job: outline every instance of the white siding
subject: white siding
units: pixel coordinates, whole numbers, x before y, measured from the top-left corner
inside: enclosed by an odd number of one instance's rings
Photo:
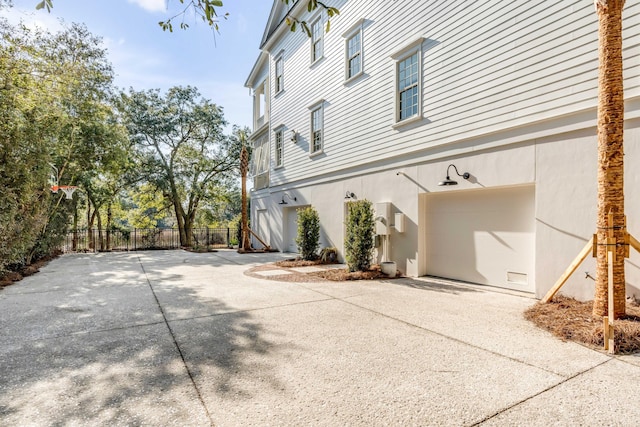
[[[416,1],[372,2],[364,0],[331,1],[342,13],[332,19],[331,30],[325,37],[325,58],[311,66],[309,57],[310,41],[302,32],[286,32],[270,48],[272,81],[274,56],[284,51],[285,91],[271,100],[271,123],[284,125],[301,133],[296,145],[285,139],[285,166],[272,174],[271,186],[276,186],[311,177],[318,177],[364,164],[409,154],[424,155],[438,147],[596,107],[597,99],[597,17],[592,2],[581,0],[529,2],[497,1]],[[423,45],[423,121],[394,130],[394,61],[389,57],[419,35],[428,39]],[[640,4],[628,2],[624,12],[625,38],[625,90],[628,97],[640,95],[640,33]],[[344,85],[344,39],[341,35],[361,18],[365,19],[363,34],[364,76]],[[309,158],[310,127],[308,106],[320,99],[325,99],[324,121],[325,127],[324,155]]]

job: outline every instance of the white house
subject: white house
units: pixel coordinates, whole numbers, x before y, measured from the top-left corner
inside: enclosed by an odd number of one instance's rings
[[[331,19],[330,31],[326,32],[327,10],[308,11],[304,0],[289,6],[275,0],[260,48],[261,53],[245,84],[254,92],[254,182],[251,211],[253,228],[276,249],[295,252],[296,208],[312,204],[320,214],[323,245],[343,249],[345,205],[355,199],[369,199],[390,222],[390,257],[407,276],[430,275],[526,291],[544,296],[596,230],[597,139],[596,126],[598,47],[597,15],[591,0],[562,0],[531,2],[497,1],[404,1],[332,0],[325,2],[341,11]],[[640,42],[640,3],[628,2],[624,13],[626,213],[629,232],[640,238],[640,171]],[[595,276],[595,261],[589,257],[562,291],[583,299],[593,297],[594,282],[585,273]],[[640,297],[640,255],[633,253],[627,264],[628,293]],[[285,21],[286,13],[310,24],[311,38],[301,31],[291,32]],[[448,175],[458,185],[440,185]]]

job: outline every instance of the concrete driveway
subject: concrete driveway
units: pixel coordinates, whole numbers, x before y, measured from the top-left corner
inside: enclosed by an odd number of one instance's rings
[[[231,251],[203,254],[174,251],[66,255],[50,263],[39,273],[0,291],[0,426],[101,425],[205,426],[272,425],[466,425],[640,425],[640,356],[612,357],[572,343],[561,342],[523,320],[521,311],[535,302],[532,298],[483,288],[424,279],[402,279],[378,282],[292,283],[246,277],[243,272],[256,265],[282,258],[282,254],[241,255]]]

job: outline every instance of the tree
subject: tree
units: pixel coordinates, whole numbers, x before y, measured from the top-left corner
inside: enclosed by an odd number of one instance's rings
[[[128,94],[121,93],[119,107],[130,136],[145,164],[141,168],[147,181],[157,186],[173,207],[180,235],[181,246],[191,246],[193,241],[192,230],[199,207],[203,201],[214,196],[219,185],[236,176],[241,146],[237,135],[239,130],[235,128],[234,135],[228,136],[223,133],[224,121],[222,109],[208,100],[202,98],[195,87],[172,87],[163,97],[157,89],[137,92],[131,89]]]
[[[173,32],[173,20],[179,18],[183,19],[180,25],[180,29],[188,29],[189,25],[183,20],[190,9],[195,15],[208,25],[218,30],[218,8],[224,7],[222,0],[178,0],[180,3],[185,5],[182,11],[164,21],[158,23],[163,30]],[[320,7],[326,10],[330,18],[340,13],[337,8],[328,6],[320,0],[307,0],[307,10],[310,12]],[[296,18],[291,16],[287,16],[286,22],[290,27],[291,31],[295,31],[300,23],[301,29],[311,38],[311,32],[308,25],[305,21],[300,21]],[[42,0],[36,4],[36,10],[45,9],[50,12],[53,7],[53,0]],[[284,4],[296,3],[296,0],[281,0]],[[0,0],[0,7],[3,1],[10,6],[11,4],[10,0]],[[329,31],[330,25],[330,20],[328,20],[326,26],[326,31]],[[222,16],[226,19],[228,12]]]
[[[106,157],[112,144],[95,137],[99,129],[108,127],[101,112],[106,109],[105,105],[111,83],[112,71],[99,41],[82,26],[73,25],[56,34],[29,29],[21,25],[13,26],[0,19],[0,113],[3,118],[0,130],[0,200],[0,271],[7,265],[28,264],[31,259],[47,254],[65,234],[72,205],[63,201],[62,194],[51,195],[47,181],[50,173],[50,164],[58,168],[57,177],[63,185],[77,183],[84,160],[88,158],[99,160]]]
[[[624,269],[625,257],[624,241],[626,232],[624,213],[623,170],[623,155],[624,102],[622,65],[622,11],[625,0],[596,0],[595,4],[599,20],[599,55],[600,59],[599,74],[598,135],[598,187],[597,238],[598,242],[596,286],[593,311],[594,315],[604,316],[608,313],[607,248],[604,244],[607,238],[609,212],[613,212],[614,222],[614,234],[616,242],[616,254],[613,269],[613,309],[615,319],[625,315],[625,273]]]

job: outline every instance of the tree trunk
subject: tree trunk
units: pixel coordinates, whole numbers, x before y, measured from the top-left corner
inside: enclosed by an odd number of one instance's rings
[[[104,240],[102,222],[101,214],[100,214],[98,209],[96,209],[97,215],[98,238],[99,239],[100,249],[99,249],[101,252],[105,250]]]
[[[242,240],[239,247],[244,250],[249,250],[251,245],[250,245],[248,221],[246,181],[247,177],[249,158],[248,153],[245,146],[243,145],[240,158],[240,163],[242,186],[241,192],[242,202],[241,220],[242,234]]]
[[[607,249],[606,242],[608,231],[607,216],[611,210],[614,216],[614,234],[616,241],[616,257],[613,267],[614,317],[619,318],[625,314],[625,273],[624,268],[625,258],[624,237],[626,232],[624,214],[623,171],[623,148],[624,102],[622,66],[622,11],[625,0],[595,0],[599,21],[599,93],[598,116],[598,169],[597,258],[596,285],[593,310],[593,315],[606,316],[608,311],[608,290]]]
[[[185,229],[185,225],[184,212],[177,197],[177,192],[173,192],[173,200],[174,210],[178,227],[179,234],[180,240],[180,245],[184,247],[188,247],[188,241]]]
[[[193,219],[191,214],[185,216],[184,223],[184,228],[186,243],[184,246],[191,247],[193,246],[193,229],[194,219]]]

